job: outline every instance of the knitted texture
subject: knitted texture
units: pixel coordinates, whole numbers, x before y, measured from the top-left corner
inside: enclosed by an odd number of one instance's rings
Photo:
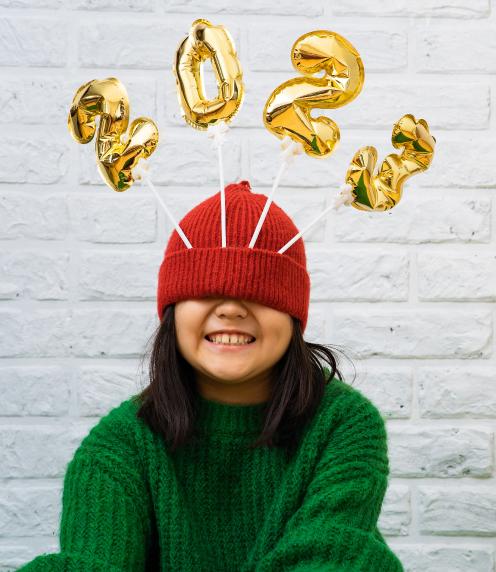
[[[324,398],[307,428],[293,459],[288,462],[280,449],[264,447],[251,450],[247,448],[261,430],[263,404],[235,405],[210,401],[198,394],[200,410],[198,414],[199,440],[171,453],[162,438],[154,433],[135,415],[138,406],[131,397],[105,415],[82,441],[66,471],[60,529],[60,553],[41,555],[19,569],[25,572],[144,572],[154,570],[212,572],[404,572],[403,566],[376,527],[388,483],[387,432],[379,410],[358,390],[334,378],[327,386]]]
[[[226,247],[222,247],[220,191],[197,205],[178,223],[193,247],[188,249],[175,229],[169,238],[159,271],[157,291],[157,312],[161,320],[166,305],[185,299],[221,295],[251,300],[292,315],[301,321],[302,332],[306,329],[310,294],[310,279],[306,266],[305,246],[301,237],[282,254],[276,252],[299,232],[292,220],[276,203],[272,202],[253,248],[248,247],[267,200],[265,195],[251,192],[249,182],[245,180],[225,186],[226,220]]]

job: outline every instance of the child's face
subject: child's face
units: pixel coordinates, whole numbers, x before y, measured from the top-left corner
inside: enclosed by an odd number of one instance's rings
[[[270,392],[270,371],[287,350],[292,334],[292,320],[290,315],[255,302],[233,298],[219,297],[211,297],[193,299],[177,302],[175,306],[175,324],[178,348],[181,354],[196,371],[197,388],[200,393],[209,399],[231,403],[256,403],[268,400]],[[236,346],[218,345],[206,339],[207,334],[228,329],[235,329],[255,337],[255,342],[246,345]]]

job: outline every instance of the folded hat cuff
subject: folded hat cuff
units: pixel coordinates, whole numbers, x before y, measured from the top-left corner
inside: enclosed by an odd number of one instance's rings
[[[245,247],[195,247],[188,249],[182,249],[164,257],[159,270],[157,297],[157,312],[161,320],[165,306],[178,301],[193,298],[221,295],[249,300],[263,304],[296,317],[301,321],[301,327],[304,332],[307,322],[310,291],[310,278],[305,268],[286,255],[271,250]]]

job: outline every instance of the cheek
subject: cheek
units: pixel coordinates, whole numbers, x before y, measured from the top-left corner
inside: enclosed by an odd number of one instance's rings
[[[290,341],[290,333],[288,333],[286,328],[269,330],[263,337],[263,343],[260,345],[263,349],[264,353],[273,354],[278,360],[286,350]]]
[[[182,325],[176,328],[176,343],[179,351],[186,359],[191,360],[198,352],[201,347],[202,340],[196,330],[189,324],[182,322]]]

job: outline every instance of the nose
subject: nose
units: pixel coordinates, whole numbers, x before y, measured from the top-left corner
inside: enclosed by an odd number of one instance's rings
[[[230,298],[224,299],[216,306],[215,312],[218,318],[223,317],[233,318],[237,317],[244,318],[247,314],[247,310],[245,306],[241,300],[234,298]]]

